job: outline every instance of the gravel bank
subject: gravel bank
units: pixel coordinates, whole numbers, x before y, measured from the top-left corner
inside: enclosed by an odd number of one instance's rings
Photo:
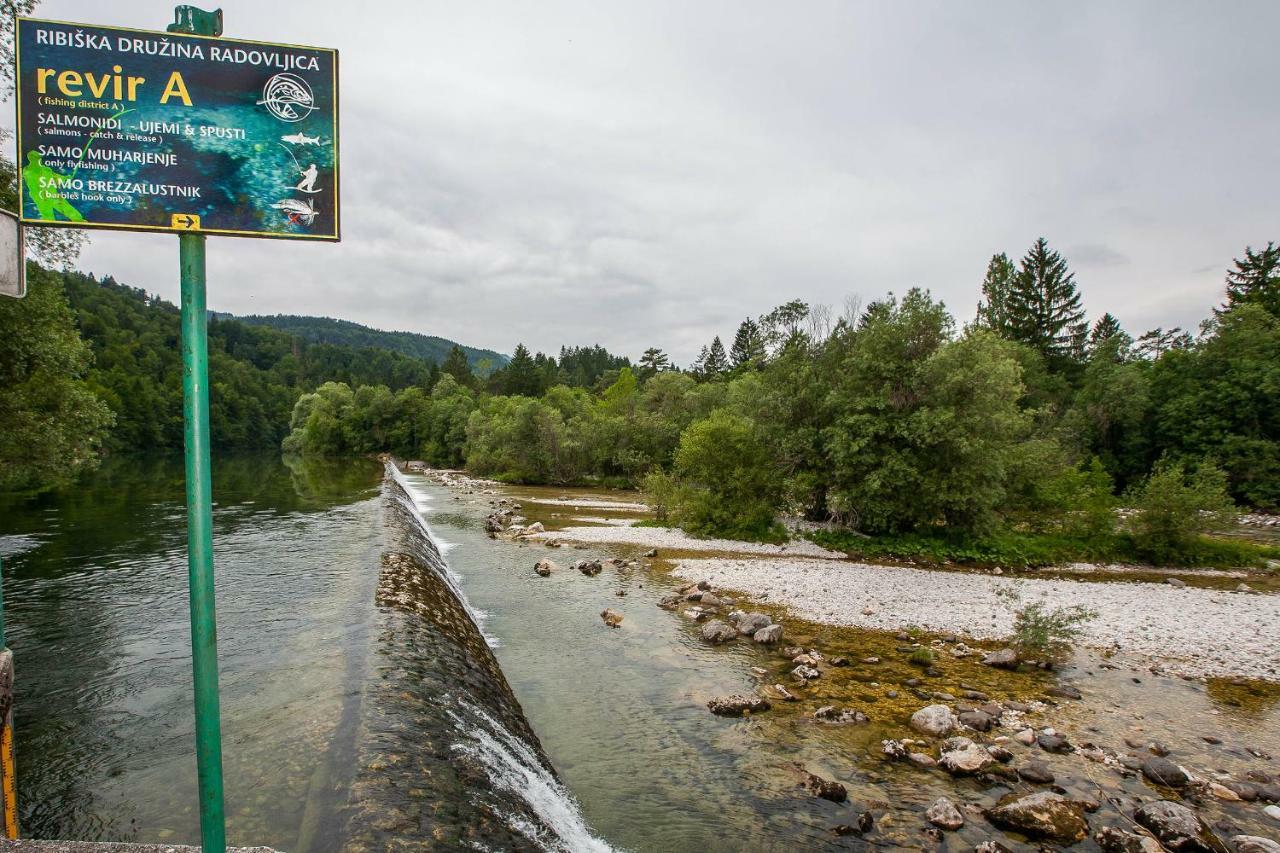
[[[807,540],[799,540],[783,545],[776,545],[724,539],[708,539],[694,538],[675,528],[635,527],[569,527],[535,535],[529,539],[550,539],[593,544],[602,543],[625,544],[672,550],[723,552],[775,556],[843,559],[845,555],[825,549]]]
[[[999,639],[1012,633],[1012,616],[995,595],[995,590],[1015,582],[990,576],[820,560],[773,560],[691,559],[678,561],[673,574],[688,581],[701,580],[788,607],[796,616],[820,623],[895,631],[914,624],[935,632],[952,632],[980,639]],[[1232,593],[1153,583],[1102,583],[1027,579],[1016,582],[1025,602],[1042,599],[1053,606],[1086,605],[1100,614],[1085,629],[1082,644],[1163,659],[1168,670],[1194,676],[1241,676],[1280,680],[1280,596]]]
[[[525,503],[583,508],[609,509],[623,511],[648,512],[649,507],[645,504],[636,502],[616,501],[592,498],[574,499],[565,498],[559,499],[540,498],[523,496],[519,499]]]

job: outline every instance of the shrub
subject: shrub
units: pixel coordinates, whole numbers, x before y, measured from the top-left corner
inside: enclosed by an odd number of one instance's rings
[[[921,647],[913,651],[909,658],[909,662],[914,665],[924,667],[931,666],[935,661],[935,654],[931,649]]]
[[[1127,524],[1137,553],[1143,558],[1156,563],[1186,562],[1192,559],[1201,534],[1229,523],[1234,506],[1227,492],[1227,480],[1222,471],[1212,464],[1203,463],[1189,476],[1182,463],[1161,459],[1144,483],[1128,492],[1127,497],[1135,512]]]
[[[1023,604],[1020,590],[1010,585],[997,591],[997,595],[1004,599],[1013,610],[1014,620],[1014,631],[1012,643],[1020,653],[1033,655],[1050,656],[1065,652],[1083,632],[1085,624],[1097,617],[1097,612],[1081,605],[1051,608],[1039,601]]]

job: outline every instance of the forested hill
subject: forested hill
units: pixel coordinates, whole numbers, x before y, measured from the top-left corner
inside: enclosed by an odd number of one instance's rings
[[[287,331],[216,317],[209,324],[211,436],[215,448],[277,448],[287,431],[292,408],[299,395],[329,381],[388,386],[396,390],[412,386],[431,387],[440,374],[436,363],[383,348],[313,343]],[[107,277],[101,280],[76,272],[59,273],[32,266],[32,289],[64,292],[82,336],[94,354],[86,379],[90,390],[110,408],[116,419],[105,440],[112,449],[181,448],[183,443],[181,367],[179,347],[179,309],[173,304]]]
[[[411,332],[378,330],[350,321],[321,317],[289,315],[251,315],[234,317],[239,322],[282,330],[309,342],[388,350],[443,365],[454,345],[460,346],[472,368],[483,375],[509,362],[509,357],[494,351],[465,346],[440,337]]]

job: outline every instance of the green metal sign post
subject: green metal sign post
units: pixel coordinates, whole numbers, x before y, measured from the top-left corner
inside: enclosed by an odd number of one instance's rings
[[[209,425],[205,235],[193,233],[179,234],[181,303],[181,352],[183,365],[185,466],[188,525],[189,605],[190,612],[197,765],[202,850],[206,853],[226,853],[214,572],[213,567],[211,473]],[[170,30],[208,36],[221,35],[221,12],[209,13],[190,7],[178,7]]]

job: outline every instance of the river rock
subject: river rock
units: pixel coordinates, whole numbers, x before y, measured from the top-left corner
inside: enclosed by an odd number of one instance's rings
[[[974,847],[974,853],[1013,853],[1008,847],[998,841],[988,840],[980,843]]]
[[[1036,736],[1034,730],[1030,728],[1026,728],[1021,730],[1014,734],[1013,738],[1018,742],[1027,746],[1033,745],[1036,741]]]
[[[682,604],[684,600],[683,596],[678,595],[668,595],[659,601],[658,606],[667,609],[673,609]]]
[[[658,556],[658,552],[656,548],[652,548],[644,552],[642,556],[646,558],[655,558]]]
[[[980,710],[972,710],[961,713],[958,718],[961,724],[977,731],[986,732],[990,730],[994,721],[992,716]]]
[[[1274,805],[1269,805],[1263,808],[1263,812],[1274,821],[1280,822],[1280,806]]]
[[[936,737],[944,737],[954,730],[957,722],[949,707],[939,704],[923,707],[912,715],[910,722],[911,727],[918,732]]]
[[[603,564],[598,560],[581,560],[574,565],[581,573],[587,576],[594,576],[600,574],[603,570]]]
[[[730,641],[737,637],[737,630],[723,621],[716,618],[704,624],[701,630],[701,635],[703,639],[714,644],[718,644]]]
[[[713,698],[707,704],[709,710],[714,714],[724,716],[739,717],[749,713],[757,713],[770,710],[771,706],[767,700],[759,696],[740,694],[732,694]]]
[[[825,779],[815,774],[804,772],[804,787],[815,796],[837,803],[845,802],[848,798],[847,789],[842,783]]]
[[[1065,738],[1055,733],[1043,732],[1036,739],[1037,744],[1044,750],[1053,753],[1066,753],[1072,751],[1073,747]]]
[[[752,636],[758,631],[772,624],[772,620],[768,615],[758,612],[751,612],[749,613],[741,614],[736,621],[738,631],[743,636]]]
[[[1104,853],[1163,853],[1164,849],[1153,837],[1129,832],[1113,827],[1106,827],[1094,835],[1094,840]]]
[[[783,627],[779,624],[771,624],[756,631],[753,636],[755,642],[763,644],[773,644],[778,642],[782,639],[783,633]]]
[[[722,599],[710,592],[703,592],[699,600],[700,604],[704,607],[711,608],[722,606],[724,602]]]
[[[1078,700],[1082,699],[1082,693],[1076,688],[1069,685],[1055,685],[1046,689],[1045,693],[1050,696],[1060,698]]]
[[[938,764],[953,775],[974,775],[983,771],[994,765],[996,761],[985,748],[964,737],[957,737],[946,740],[942,746]]]
[[[1231,841],[1236,853],[1280,853],[1280,844],[1275,841],[1256,836],[1237,835],[1232,837]]]
[[[1040,761],[1030,761],[1016,768],[1019,777],[1026,781],[1037,784],[1052,784],[1055,780],[1054,774],[1046,764]]]
[[[535,573],[542,577],[547,577],[558,568],[554,562],[546,559],[537,561],[534,567]]]
[[[964,818],[951,800],[945,797],[938,797],[928,808],[925,813],[925,818],[933,825],[948,831],[955,831],[964,825]]]
[[[1151,831],[1164,846],[1177,853],[1222,853],[1227,849],[1197,814],[1185,805],[1171,801],[1159,801],[1141,805],[1135,812],[1134,819],[1138,824]]]
[[[1190,779],[1182,768],[1172,761],[1161,756],[1153,755],[1143,761],[1141,771],[1146,778],[1156,784],[1171,788],[1184,788]]]
[[[982,659],[981,664],[988,666],[998,668],[1013,670],[1017,669],[1019,663],[1019,659],[1016,650],[1009,648],[1005,648],[987,655]]]
[[[624,618],[622,614],[610,608],[606,608],[601,614],[601,618],[608,627],[613,628],[618,628],[621,624]]]
[[[914,765],[923,769],[931,769],[937,766],[937,761],[932,757],[924,753],[912,752],[907,755],[907,759]]]
[[[1088,834],[1088,825],[1081,805],[1050,791],[1041,791],[1010,800],[986,812],[988,819],[997,826],[1015,831],[1031,837],[1048,839],[1066,843],[1073,843],[1084,839]]]
[[[821,676],[820,671],[814,667],[806,664],[802,664],[795,667],[791,672],[794,678],[802,683],[817,679]]]

